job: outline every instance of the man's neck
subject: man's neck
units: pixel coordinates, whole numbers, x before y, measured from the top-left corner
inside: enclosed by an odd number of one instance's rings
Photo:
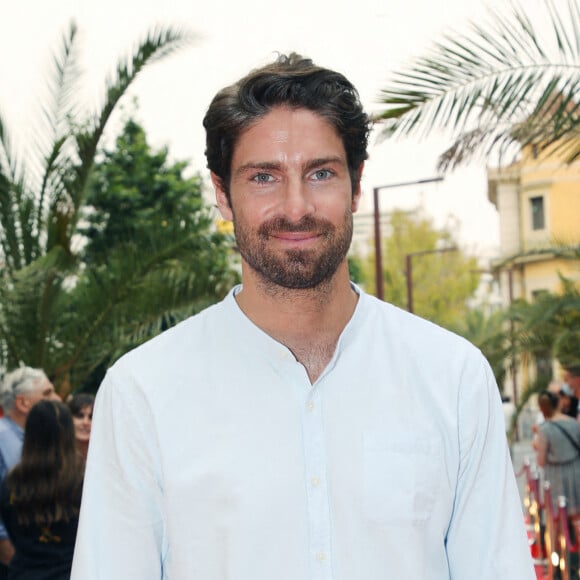
[[[316,288],[302,290],[266,287],[251,276],[246,276],[243,282],[243,290],[236,297],[237,303],[248,318],[265,332],[291,350],[298,361],[303,364],[313,384],[318,378],[332,357],[341,333],[353,314],[359,297],[350,284],[347,268],[345,268],[338,271],[330,281]]]

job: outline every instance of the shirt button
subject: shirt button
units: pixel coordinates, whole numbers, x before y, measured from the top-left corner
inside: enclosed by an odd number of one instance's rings
[[[307,407],[309,411],[313,411],[315,407],[315,406],[314,402],[310,401],[309,401],[307,405]]]
[[[321,551],[316,554],[316,559],[321,562],[325,560],[326,559],[326,555],[325,552]]]
[[[311,478],[311,484],[314,486],[318,486],[320,483],[320,478],[315,476]]]

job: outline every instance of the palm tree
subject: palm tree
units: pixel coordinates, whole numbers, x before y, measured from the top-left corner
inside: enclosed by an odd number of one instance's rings
[[[135,344],[185,312],[202,306],[224,291],[219,288],[226,272],[224,263],[207,266],[204,273],[178,266],[185,246],[191,249],[192,239],[183,240],[170,231],[151,231],[148,237],[125,247],[114,248],[109,255],[106,267],[91,269],[83,265],[79,227],[85,215],[88,183],[101,140],[115,107],[144,68],[189,45],[194,37],[191,33],[173,28],[156,28],[151,30],[128,57],[119,61],[114,76],[105,83],[104,99],[98,111],[83,114],[78,100],[77,27],[72,23],[55,58],[49,96],[44,107],[44,124],[35,137],[35,148],[23,160],[13,152],[5,122],[0,113],[0,368],[9,369],[21,363],[44,368],[64,394],[84,381],[96,367],[114,359],[129,345]],[[199,239],[200,252],[210,252],[211,241]]]
[[[580,287],[576,281],[560,276],[562,292],[557,294],[549,292],[541,293],[533,303],[517,301],[512,304],[508,312],[508,318],[515,323],[517,329],[516,336],[516,347],[523,356],[536,360],[556,358],[563,366],[578,364],[580,360]]]
[[[445,171],[471,159],[476,152],[487,157],[495,152],[501,156],[530,144],[549,154],[559,151],[569,163],[580,156],[580,5],[577,0],[566,0],[566,8],[560,13],[553,0],[545,0],[545,15],[542,19],[550,24],[549,34],[543,36],[522,7],[512,5],[510,12],[493,12],[490,22],[482,25],[472,22],[467,33],[448,35],[408,67],[396,73],[388,86],[382,91],[381,102],[385,108],[377,116],[384,136],[424,135],[437,130],[451,131],[453,143],[439,158],[439,169]]]

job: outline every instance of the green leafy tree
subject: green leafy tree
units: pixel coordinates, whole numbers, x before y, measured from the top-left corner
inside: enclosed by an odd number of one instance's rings
[[[580,41],[580,4],[575,0],[561,1],[567,8],[559,10],[553,0],[545,0],[543,22],[550,25],[549,34],[541,34],[522,6],[512,5],[509,11],[494,12],[489,22],[483,24],[472,22],[467,32],[450,34],[446,36],[408,66],[395,73],[391,81],[382,91],[383,110],[377,117],[382,124],[384,136],[424,135],[438,130],[451,132],[453,143],[439,158],[440,169],[447,170],[469,160],[477,153],[487,156],[493,152],[501,153],[531,144],[548,154],[559,152],[569,163],[580,156]]]
[[[562,293],[547,292],[540,294],[532,303],[522,300],[515,301],[505,313],[505,319],[509,324],[506,334],[506,343],[512,348],[505,360],[519,360],[535,366],[535,379],[527,384],[518,399],[518,403],[509,432],[510,440],[513,438],[518,417],[533,395],[546,388],[554,377],[550,363],[554,357],[564,366],[571,364],[578,364],[580,353],[580,294],[577,283],[562,277]]]
[[[362,260],[358,257],[354,255],[348,255],[348,265],[350,278],[354,283],[358,284],[362,282],[364,278],[364,265]]]
[[[119,252],[122,269],[126,268],[124,256],[133,255],[135,264],[143,263],[143,253],[153,256],[164,255],[161,268],[139,270],[139,296],[131,298],[131,305],[124,304],[122,313],[124,329],[132,329],[123,342],[122,351],[136,345],[220,298],[237,278],[230,269],[228,236],[215,232],[209,205],[203,199],[201,177],[197,174],[186,179],[183,174],[189,164],[185,162],[170,162],[168,148],[152,150],[144,130],[134,119],[127,119],[112,149],[103,151],[92,173],[87,199],[86,224],[78,228],[87,241],[80,255],[91,273],[110,270],[111,255]],[[143,317],[143,312],[149,312],[149,316]]]
[[[89,185],[87,200],[88,211],[86,217],[87,225],[80,228],[80,232],[87,238],[87,244],[83,251],[83,259],[89,264],[100,264],[106,261],[110,248],[122,244],[129,244],[148,236],[157,230],[172,229],[178,234],[195,238],[199,235],[207,235],[212,220],[207,206],[202,197],[202,181],[199,173],[187,179],[183,174],[188,164],[184,162],[170,162],[168,148],[162,148],[154,152],[148,143],[144,129],[134,119],[127,119],[113,149],[103,151],[101,158],[95,166]],[[216,235],[215,242],[220,242]]]
[[[478,285],[479,277],[477,260],[464,254],[458,247],[451,227],[438,229],[419,209],[412,213],[399,210],[393,212],[390,219],[391,233],[383,239],[383,271],[385,300],[403,308],[408,308],[407,263],[407,256],[411,255],[411,289],[415,313],[436,323],[449,327],[466,314],[468,300],[472,297]],[[369,258],[365,272],[366,285],[370,292],[374,292],[374,276],[375,258],[373,253]]]
[[[181,266],[182,246],[192,244],[190,238],[184,241],[173,228],[155,228],[128,243],[117,243],[106,256],[106,267],[87,267],[83,260],[81,226],[86,215],[88,186],[100,142],[114,110],[135,79],[145,68],[190,44],[192,34],[171,28],[156,28],[149,32],[128,57],[120,60],[114,73],[105,84],[103,102],[97,111],[84,113],[78,99],[77,30],[73,23],[65,35],[61,49],[56,54],[43,116],[33,148],[21,159],[13,152],[4,118],[0,113],[0,367],[8,369],[22,363],[44,368],[63,394],[83,383],[104,360],[112,361],[129,345],[136,343],[168,320],[222,294],[223,264],[204,267],[207,272],[187,271]],[[207,243],[203,239],[199,244],[207,250]]]

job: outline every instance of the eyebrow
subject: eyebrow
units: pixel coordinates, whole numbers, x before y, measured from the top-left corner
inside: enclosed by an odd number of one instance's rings
[[[252,170],[278,170],[281,168],[281,164],[276,162],[250,162],[241,166],[235,171],[235,175],[237,176],[241,175],[247,171]]]
[[[345,159],[339,156],[330,156],[309,160],[305,165],[303,170],[308,171],[320,166],[332,164],[339,164],[345,166],[347,165]]]
[[[278,162],[270,162],[266,161],[262,162],[253,162],[251,161],[241,166],[236,170],[235,175],[238,176],[249,170],[279,170],[282,168],[282,164]],[[337,163],[346,167],[347,164],[344,158],[337,156],[330,156],[326,157],[316,158],[308,161],[304,164],[303,169],[306,172],[320,166]]]

